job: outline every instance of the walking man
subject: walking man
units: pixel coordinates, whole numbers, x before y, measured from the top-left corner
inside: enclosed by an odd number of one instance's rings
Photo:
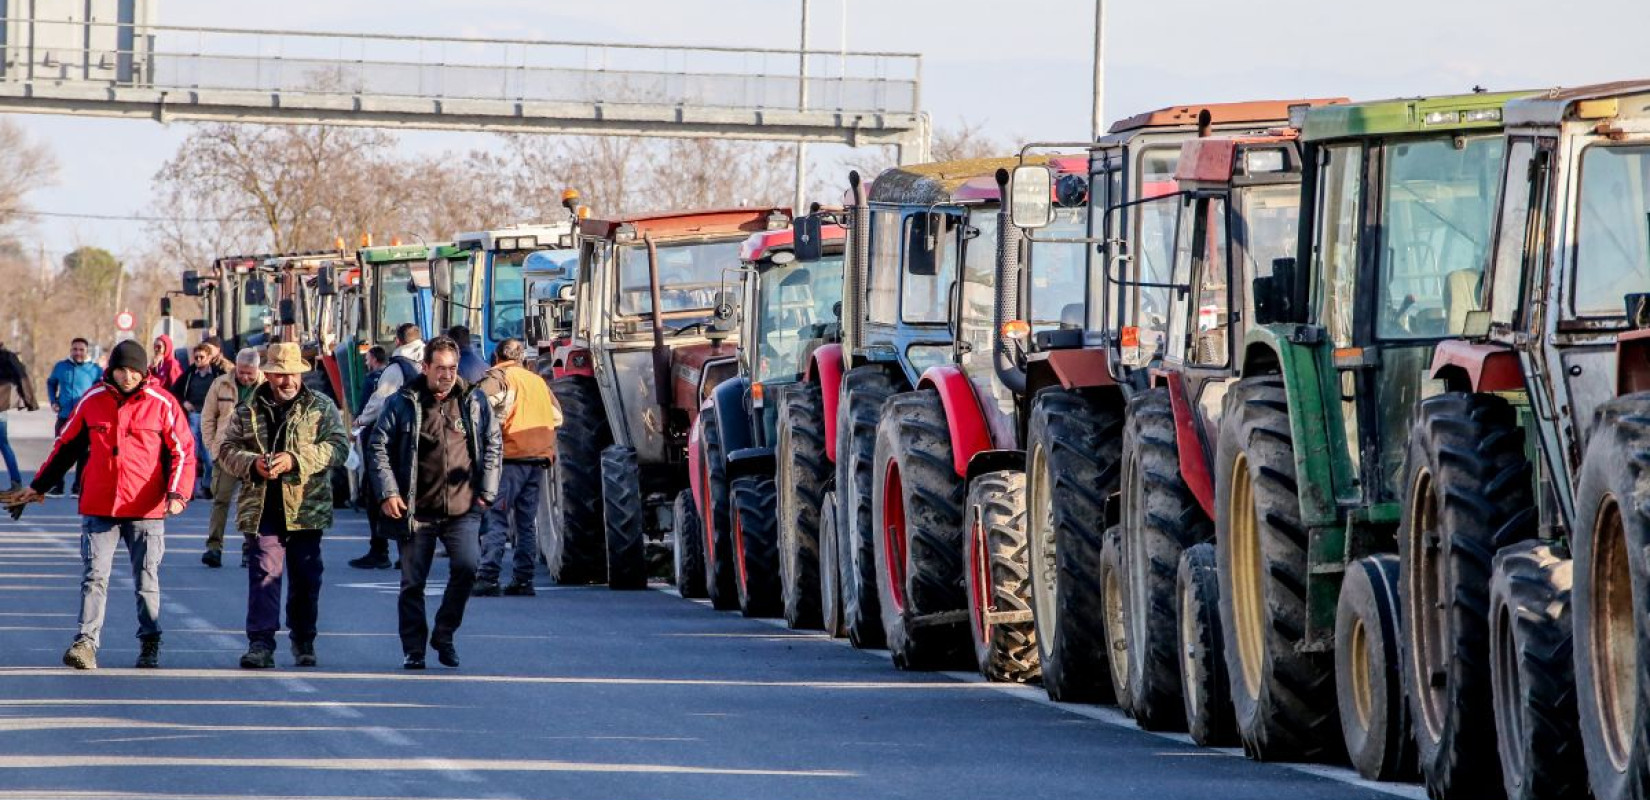
[[[387,401],[421,374],[425,345],[419,327],[409,322],[398,326],[396,337],[397,346],[384,369],[380,371],[361,413],[355,420],[362,452],[366,452],[366,436],[381,413]],[[382,534],[378,499],[370,499],[366,505],[371,534],[368,553],[347,562],[353,569],[388,569],[392,567],[389,551],[389,540]],[[369,472],[369,484],[371,465],[369,461],[364,467]]]
[[[270,346],[264,368],[265,382],[253,390],[248,401],[236,406],[219,450],[220,469],[234,474],[241,482],[237,526],[243,534],[256,536],[251,543],[246,625],[249,648],[239,661],[242,668],[257,669],[274,667],[275,634],[280,627],[283,576],[290,574],[285,612],[296,666],[315,667],[318,606],[323,569],[321,543],[323,531],[332,525],[331,469],[343,465],[348,455],[348,438],[339,413],[332,401],[304,387],[303,376],[310,369],[297,343],[277,343]]]
[[[47,382],[48,398],[52,409],[57,415],[54,433],[60,437],[77,405],[86,393],[103,380],[104,372],[90,358],[90,344],[86,339],[78,337],[72,340],[69,357],[55,364]],[[72,486],[73,493],[78,496],[82,490],[85,455],[75,465],[75,476]],[[48,487],[49,496],[63,496],[65,484],[61,477],[56,484]]]
[[[22,479],[14,451],[10,444],[6,421],[7,412],[15,407],[32,411],[37,409],[32,382],[24,365],[17,355],[0,343],[0,454],[4,460],[10,482],[10,489],[14,491],[22,488]]]
[[[451,338],[437,336],[424,350],[424,373],[390,399],[368,433],[365,459],[383,517],[380,529],[400,543],[402,574],[399,603],[399,628],[406,669],[424,669],[427,648],[433,647],[441,663],[452,668],[460,665],[453,641],[474,583],[478,560],[480,516],[496,495],[500,482],[501,436],[487,401],[458,377],[459,347]],[[424,593],[438,538],[449,553],[450,573],[432,633],[426,619]]]
[[[491,405],[494,417],[500,422],[503,444],[503,468],[497,500],[490,506],[482,542],[482,555],[473,592],[474,596],[499,596],[504,549],[512,515],[516,533],[512,562],[512,580],[501,592],[510,596],[534,596],[533,580],[537,558],[536,525],[545,472],[555,454],[555,430],[562,422],[561,410],[544,379],[521,365],[525,345],[518,339],[510,338],[500,343],[494,355],[495,365],[487,371],[478,388]]]
[[[83,517],[81,544],[83,567],[78,635],[62,659],[66,665],[83,670],[96,669],[109,577],[117,544],[124,541],[129,554],[137,598],[139,651],[137,668],[158,668],[161,639],[159,567],[164,553],[164,517],[181,513],[191,496],[194,454],[184,413],[174,397],[146,375],[147,356],[141,344],[128,340],[114,347],[104,381],[86,393],[71,415],[30,487],[13,494],[6,504],[13,506],[42,501],[42,492],[60,482],[72,464],[84,458],[86,477],[78,508]]]
[[[246,402],[254,390],[265,381],[260,365],[261,356],[256,349],[248,347],[238,351],[231,374],[218,377],[209,388],[201,414],[201,434],[208,451],[214,454],[220,451],[236,407]],[[206,550],[200,561],[208,567],[219,568],[222,563],[222,554],[229,511],[240,485],[239,478],[226,470],[214,471],[212,482],[212,501]],[[241,567],[248,567],[252,536],[248,535],[243,539]]]
[[[203,436],[202,425],[203,411],[208,393],[214,381],[224,373],[213,363],[212,347],[203,343],[196,346],[192,352],[190,368],[169,387],[187,413],[191,430],[197,445],[197,464],[200,474],[200,483],[210,489],[212,481],[212,457],[207,438]]]
[[[449,329],[448,334],[457,344],[460,349],[459,375],[466,383],[477,384],[489,368],[478,350],[472,346],[472,337],[468,327],[456,324]]]

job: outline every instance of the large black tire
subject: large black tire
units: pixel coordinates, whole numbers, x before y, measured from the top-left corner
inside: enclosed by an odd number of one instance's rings
[[[1218,570],[1214,544],[1205,542],[1188,548],[1182,553],[1177,570],[1177,610],[1182,694],[1189,735],[1196,744],[1208,747],[1227,747],[1238,741],[1233,717],[1220,620]]]
[[[550,577],[561,586],[601,583],[607,577],[606,552],[602,519],[603,507],[600,462],[600,453],[612,440],[599,392],[593,379],[582,376],[570,376],[554,380],[551,386],[563,414],[563,423],[556,429],[557,455],[550,471],[552,510],[545,554]]]
[[[1400,605],[1398,594],[1398,559],[1391,554],[1381,554],[1360,559],[1348,567],[1337,603],[1335,664],[1338,706],[1344,740],[1349,758],[1362,777],[1369,780],[1388,781],[1412,779],[1416,772],[1416,750],[1410,728],[1399,668]]]
[[[842,581],[841,566],[846,560],[839,558],[841,551],[837,521],[837,499],[834,491],[828,491],[822,502],[820,514],[820,556],[819,561],[821,618],[824,631],[832,638],[846,638],[848,634],[845,621],[841,592]]]
[[[977,476],[969,486],[964,514],[967,592],[970,624],[976,665],[986,679],[1003,682],[1029,682],[1041,677],[1031,607],[1031,592],[1025,528],[1025,477],[1021,471],[996,471]]]
[[[1503,549],[1495,556],[1490,592],[1491,670],[1497,739],[1505,789],[1509,800],[1580,800],[1587,797],[1587,770],[1579,726],[1572,646],[1571,598],[1573,565],[1567,553],[1545,542],[1529,542]]]
[[[706,507],[708,511],[707,549],[705,563],[707,594],[715,610],[736,610],[740,609],[733,541],[730,489],[726,476],[726,462],[721,445],[719,426],[713,413],[703,413],[698,417],[701,428],[700,448],[703,461],[703,477]]]
[[[1214,527],[1181,476],[1176,427],[1168,388],[1157,388],[1137,395],[1129,403],[1124,435],[1122,553],[1130,626],[1128,660],[1132,708],[1139,727],[1148,730],[1185,730],[1187,723],[1180,682],[1178,618],[1176,612],[1176,583],[1181,553],[1189,546],[1211,539]]]
[[[1034,400],[1028,432],[1027,506],[1028,546],[1036,634],[1044,686],[1050,698],[1057,701],[1101,703],[1113,702],[1108,654],[1103,633],[1098,568],[1105,516],[1104,501],[1119,485],[1122,415],[1112,402],[1094,401],[1056,387],[1040,391]]]
[[[836,486],[838,505],[836,517],[843,612],[849,640],[856,648],[871,649],[885,647],[885,637],[878,597],[872,514],[873,462],[877,427],[883,402],[895,393],[894,383],[881,367],[865,366],[851,370],[843,376],[842,401],[838,405],[837,443],[838,449]]]
[[[820,385],[805,381],[793,386],[786,392],[779,416],[776,436],[779,536],[779,567],[784,616],[791,629],[816,629],[821,627],[820,518],[826,488],[832,475],[832,466],[825,454],[823,404]]]
[[[647,583],[647,569],[642,505],[636,452],[634,448],[612,444],[602,451],[601,464],[608,588],[616,590],[645,590]]]
[[[761,618],[778,616],[782,609],[778,568],[778,522],[776,516],[776,483],[772,477],[751,475],[735,478],[732,487],[733,515],[733,546],[740,610],[745,617]]]
[[[933,389],[927,389],[896,395],[885,403],[876,438],[872,499],[874,540],[878,595],[886,641],[895,667],[902,669],[942,669],[966,663],[968,625],[963,580],[962,508],[966,486],[954,469],[951,436],[940,396]]]
[[[1256,760],[1329,760],[1341,756],[1332,656],[1300,649],[1307,626],[1307,533],[1301,518],[1287,396],[1281,377],[1261,376],[1238,380],[1227,394],[1216,451],[1216,536],[1223,634],[1236,724],[1246,752]]]
[[[1134,695],[1129,684],[1133,676],[1127,658],[1130,630],[1126,580],[1122,559],[1122,534],[1120,526],[1112,526],[1105,534],[1097,568],[1102,600],[1101,612],[1105,646],[1109,654],[1108,673],[1112,693],[1120,709],[1129,714],[1133,714],[1132,702]]]
[[[1618,398],[1601,407],[1585,454],[1576,499],[1577,525],[1572,533],[1574,656],[1580,724],[1591,790],[1596,800],[1643,800],[1650,797],[1650,612],[1650,566],[1645,561],[1650,542],[1650,395],[1641,393]]]
[[[704,556],[705,542],[701,520],[691,489],[683,489],[677,494],[672,507],[672,574],[673,583],[682,597],[690,599],[701,599],[707,596]]]
[[[1400,592],[1403,602],[1402,670],[1422,772],[1433,798],[1487,798],[1500,796],[1501,774],[1495,739],[1489,656],[1488,599],[1493,555],[1501,548],[1533,537],[1537,533],[1532,471],[1514,409],[1504,399],[1491,395],[1448,393],[1423,400],[1410,435],[1406,467],[1404,515],[1399,528]]]

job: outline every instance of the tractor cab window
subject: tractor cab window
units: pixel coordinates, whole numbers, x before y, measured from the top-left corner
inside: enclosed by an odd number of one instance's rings
[[[898,301],[900,238],[900,215],[892,211],[876,211],[871,214],[871,235],[869,263],[866,269],[868,275],[865,317],[874,322],[891,323],[896,320]]]
[[[1192,278],[1189,303],[1195,311],[1195,328],[1192,332],[1187,360],[1194,364],[1210,367],[1226,367],[1229,354],[1228,340],[1233,321],[1230,312],[1230,269],[1227,260],[1227,200],[1222,195],[1199,201],[1198,220],[1201,228],[1195,274]]]
[[[1294,257],[1296,253],[1301,192],[1299,185],[1286,184],[1248,187],[1235,194],[1236,210],[1230,217],[1231,233],[1231,256],[1234,261],[1233,278],[1244,300],[1240,321],[1246,324],[1254,319],[1254,308],[1251,288],[1256,277],[1271,277],[1274,260]]]
[[[949,320],[949,293],[958,273],[957,262],[960,238],[964,229],[963,218],[953,213],[934,213],[923,212],[907,215],[904,227],[904,265],[901,295],[902,320],[912,323],[943,323]]]
[[[1156,202],[1136,206],[1132,215],[1129,251],[1133,258],[1128,267],[1131,280],[1154,283],[1168,283],[1173,270],[1179,207],[1175,202]],[[1171,291],[1164,288],[1130,287],[1124,292],[1127,324],[1139,327],[1139,363],[1145,363],[1161,355],[1170,317]],[[1140,199],[1160,197],[1177,191],[1174,177],[1179,149],[1158,147],[1144,150],[1137,161],[1136,185]]]
[[[739,267],[740,240],[661,244],[657,246],[660,297],[663,315],[714,309],[724,270]],[[638,316],[652,313],[651,287],[647,248],[639,243],[621,248],[619,252],[618,314],[626,316]]]
[[[826,256],[815,262],[794,262],[769,268],[761,274],[755,324],[756,346],[755,380],[794,379],[806,371],[806,358],[819,346],[835,339],[835,305],[841,298],[843,266],[842,254]]]
[[[1492,310],[1492,321],[1512,325],[1521,302],[1521,294],[1525,281],[1536,277],[1533,271],[1527,272],[1526,247],[1529,241],[1532,206],[1539,210],[1545,186],[1545,170],[1541,168],[1533,141],[1529,139],[1514,139],[1509,147],[1500,204],[1500,220],[1496,237],[1495,254],[1485,281],[1490,293],[1486,301]],[[1529,248],[1530,255],[1534,255],[1534,248]]]
[[[1620,317],[1625,314],[1624,296],[1628,294],[1650,292],[1650,146],[1591,146],[1584,151],[1581,165],[1572,308],[1577,316]]]
[[[377,309],[376,326],[373,336],[375,343],[384,344],[393,342],[397,328],[402,324],[415,321],[417,294],[409,290],[412,279],[411,265],[405,263],[390,263],[377,266],[373,284]]]
[[[523,273],[523,264],[529,254],[529,251],[497,251],[492,254],[492,279],[490,285],[490,315],[488,323],[488,338],[493,342],[499,342],[507,338],[521,338],[524,334],[524,311],[525,283]]]
[[[1086,325],[1086,306],[1084,302],[1086,287],[1085,264],[1087,245],[1032,242],[1030,263],[1024,271],[1030,303],[1032,331],[1036,332],[1058,329],[1082,330]],[[1037,237],[1055,239],[1080,239],[1086,235],[1089,213],[1085,206],[1055,208],[1053,222]]]
[[[1382,194],[1383,239],[1379,254],[1379,291],[1376,324],[1377,336],[1388,339],[1434,338],[1463,332],[1467,313],[1480,307],[1482,275],[1489,251],[1495,199],[1505,143],[1500,135],[1442,137],[1387,145]]]
[[[1357,256],[1361,230],[1359,210],[1362,180],[1362,147],[1354,144],[1326,146],[1318,177],[1314,253],[1314,305],[1316,322],[1323,326],[1332,344],[1337,347],[1351,346],[1352,340],[1354,297],[1353,288],[1357,270]]]

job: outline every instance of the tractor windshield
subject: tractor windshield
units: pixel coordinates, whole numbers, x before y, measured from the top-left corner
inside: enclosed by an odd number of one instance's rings
[[[406,263],[389,263],[378,267],[374,285],[377,296],[377,318],[374,339],[379,345],[393,343],[397,328],[402,324],[414,322],[416,314],[417,296],[411,285],[412,277],[411,266]]]
[[[660,313],[669,314],[713,309],[725,269],[738,268],[742,239],[657,245],[658,267],[662,308]],[[629,245],[619,249],[618,314],[626,316],[637,316],[651,313],[652,309],[647,248],[641,245]]]
[[[1029,296],[1032,318],[1030,322],[1034,332],[1062,328],[1080,330],[1086,325],[1084,298],[1086,290],[1085,259],[1086,245],[1078,243],[1033,242],[1031,252]],[[1081,239],[1087,235],[1088,211],[1086,206],[1056,209],[1054,220],[1038,238],[1059,239]]]
[[[843,256],[837,253],[812,263],[795,262],[766,269],[761,276],[759,305],[755,326],[758,342],[754,367],[756,380],[795,379],[805,371],[806,358],[816,347],[834,338],[832,331],[836,323],[835,306],[842,297]]]
[[[497,251],[492,254],[492,274],[489,286],[491,308],[488,325],[488,336],[491,341],[498,342],[508,338],[522,338],[524,330],[524,307],[525,285],[523,274],[523,263],[532,251]]]
[[[1578,221],[1573,309],[1578,316],[1617,317],[1624,315],[1626,294],[1650,292],[1650,147],[1594,146],[1584,151],[1580,179],[1580,209]]]
[[[1382,190],[1379,304],[1375,332],[1384,339],[1435,338],[1463,332],[1466,314],[1479,306],[1481,277],[1487,259],[1499,171],[1505,146],[1500,134],[1470,136],[1447,136],[1388,145]]]
[[[1234,215],[1231,235],[1234,255],[1242,258],[1242,274],[1238,277],[1243,288],[1244,310],[1241,320],[1252,320],[1254,316],[1252,292],[1247,290],[1255,278],[1271,276],[1274,260],[1294,257],[1296,252],[1301,189],[1297,184],[1248,187],[1239,194],[1241,205],[1239,213]]]

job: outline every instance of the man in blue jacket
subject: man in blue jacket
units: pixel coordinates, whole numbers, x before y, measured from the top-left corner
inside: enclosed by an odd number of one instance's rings
[[[52,409],[56,413],[55,434],[61,434],[82,397],[103,379],[103,371],[90,357],[90,345],[86,339],[78,337],[71,341],[71,352],[69,358],[60,361],[53,367],[47,382],[48,396]],[[73,495],[81,494],[86,457],[83,453],[75,462],[75,477],[73,483]],[[54,496],[64,495],[65,482],[61,479],[48,494]]]

